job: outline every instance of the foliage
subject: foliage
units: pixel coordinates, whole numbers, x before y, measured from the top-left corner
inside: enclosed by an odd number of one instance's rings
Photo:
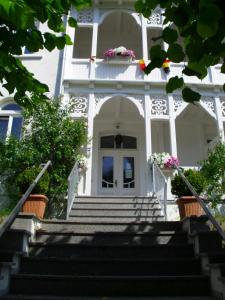
[[[6,182],[10,195],[19,195],[14,183],[19,174],[26,169],[34,166],[38,167],[42,163],[52,160],[52,167],[49,171],[50,181],[49,188],[47,194],[49,199],[47,215],[52,215],[56,212],[57,213],[65,207],[65,193],[67,189],[67,178],[73,166],[77,156],[80,152],[81,146],[87,143],[86,130],[86,124],[83,119],[75,121],[71,118],[70,114],[74,107],[73,103],[62,106],[60,99],[55,99],[57,100],[45,102],[38,106],[33,111],[27,110],[24,111],[24,136],[19,142],[12,137],[4,142],[0,142],[0,173],[7,179]]]
[[[22,173],[21,172],[18,176],[15,183],[19,188],[21,194],[25,193],[26,191],[33,182],[41,170],[41,168],[36,167],[33,167],[25,169]],[[49,173],[46,171],[42,176],[41,178],[35,187],[32,192],[32,194],[46,194],[48,191],[50,180]]]
[[[210,201],[211,201],[214,207],[222,200],[220,199],[224,199],[225,191],[225,143],[218,143],[215,147],[210,153],[209,151],[208,158],[200,163],[202,167],[201,172],[203,173],[207,180],[206,192]]]
[[[205,178],[201,172],[196,170],[188,169],[183,172],[184,175],[195,189],[198,194],[201,194],[203,191],[205,187],[206,183]],[[179,197],[184,196],[192,196],[192,193],[184,182],[181,176],[182,175],[176,174],[172,180],[171,181],[172,190],[171,188],[172,195],[173,194]]]
[[[15,91],[15,101],[23,106],[27,106],[33,104],[46,98],[43,94],[48,91],[48,87],[34,78],[33,74],[29,72],[15,55],[21,55],[24,46],[31,52],[36,52],[42,49],[46,49],[51,52],[54,48],[63,49],[65,45],[71,45],[72,43],[69,36],[65,32],[64,16],[68,14],[72,4],[77,9],[81,9],[90,5],[91,0],[67,0],[63,1],[59,0],[34,0],[30,1],[24,0],[0,0],[0,34],[1,38],[0,47],[0,81],[10,94]],[[37,22],[47,25],[47,32],[42,32],[36,27]],[[76,27],[76,20],[71,17],[68,19],[69,26]]]
[[[172,156],[168,153],[164,152],[160,153],[153,153],[150,158],[150,161],[151,163],[154,162],[161,168],[173,168],[176,166],[174,165],[179,166],[179,161],[176,157]]]
[[[143,14],[147,18],[151,15],[154,9],[159,6],[163,9],[165,18],[164,23],[164,28],[161,36],[154,38],[154,40],[161,39],[168,44],[168,51],[162,50],[160,45],[153,46],[150,50],[150,55],[151,61],[145,70],[148,75],[154,68],[160,68],[167,57],[173,62],[178,63],[183,62],[185,57],[188,63],[184,65],[182,73],[188,76],[195,76],[201,80],[207,76],[208,68],[222,62],[221,73],[225,73],[225,44],[224,40],[225,36],[225,0],[185,0],[137,0],[135,4],[136,11]],[[199,101],[201,96],[197,93],[186,86],[182,77],[177,76],[170,79],[167,84],[166,90],[171,93],[178,88],[183,88],[182,93],[183,97],[186,102],[192,102]],[[182,47],[179,43],[178,40],[183,40]],[[225,83],[223,89],[225,90]]]

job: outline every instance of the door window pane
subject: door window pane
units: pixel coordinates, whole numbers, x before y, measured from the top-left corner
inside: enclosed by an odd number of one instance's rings
[[[109,156],[104,156],[102,159],[102,188],[113,188],[114,186],[114,161],[113,157]]]
[[[123,157],[123,187],[126,188],[135,188],[135,182],[134,165],[134,157]]]
[[[105,137],[101,137],[101,143],[100,147],[103,148],[114,148],[114,136],[103,136]]]
[[[21,111],[21,107],[18,105],[14,103],[8,103],[10,104],[6,104],[2,109],[3,110],[8,110]]]
[[[5,140],[7,132],[8,126],[8,118],[5,118],[1,117],[0,120],[0,138],[1,140]]]

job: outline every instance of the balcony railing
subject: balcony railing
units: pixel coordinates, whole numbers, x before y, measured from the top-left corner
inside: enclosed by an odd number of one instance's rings
[[[88,59],[72,59],[71,62],[70,67],[65,70],[64,81],[84,81],[88,80],[105,81],[119,81],[132,82],[161,83],[167,82],[170,77],[176,76],[183,77],[186,83],[193,84],[219,85],[223,85],[225,81],[225,75],[220,72],[220,65],[217,65],[208,69],[208,74],[202,81],[197,78],[193,76],[186,76],[181,73],[184,67],[184,63],[176,64],[171,62],[170,70],[170,74],[167,75],[162,69],[156,69],[151,72],[151,74],[147,75],[140,69],[139,65],[139,61],[126,61],[122,60],[108,61],[101,59],[97,59],[93,62]]]

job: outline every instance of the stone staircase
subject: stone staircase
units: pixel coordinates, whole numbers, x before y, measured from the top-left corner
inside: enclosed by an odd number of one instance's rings
[[[220,278],[222,283],[224,279],[224,273],[225,252],[222,248],[221,240],[217,234],[208,230],[205,217],[201,219],[193,218],[188,219],[183,222],[165,222],[156,198],[107,198],[79,197],[73,207],[68,221],[48,220],[38,221],[32,216],[20,215],[16,223],[3,237],[0,241],[0,271],[2,265],[11,263],[12,268],[8,293],[0,299],[43,300],[102,299],[126,299],[173,300],[210,300],[221,299],[213,289],[209,268],[214,258],[222,271]],[[208,248],[210,251],[209,256],[206,252]],[[221,258],[216,260],[216,256]]]

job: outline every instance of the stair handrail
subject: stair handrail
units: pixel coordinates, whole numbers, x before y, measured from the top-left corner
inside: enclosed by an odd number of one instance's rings
[[[181,169],[175,164],[174,163],[174,168],[176,169],[178,173],[193,195],[201,206],[207,216],[216,229],[218,233],[219,233],[223,240],[225,240],[225,233],[220,225],[212,214],[209,209],[206,205],[203,200],[197,193],[195,189],[191,184],[183,173]]]
[[[23,205],[31,193],[34,188],[37,184],[45,172],[51,164],[51,163],[50,159],[47,163],[43,164],[41,164],[42,169],[23,195],[22,196],[14,208],[9,215],[3,222],[0,226],[0,238],[9,227],[11,226],[18,214],[20,212]]]
[[[68,220],[70,212],[74,201],[77,193],[77,191],[79,180],[79,163],[77,160],[74,165],[68,178],[68,188],[67,205],[67,212],[66,217]]]
[[[159,167],[156,163],[156,162],[153,161],[152,164],[152,174],[153,190],[153,194],[156,195],[160,203],[160,204],[163,209],[165,219],[167,222],[167,191],[168,181]],[[163,189],[163,199],[161,199],[161,195],[159,193],[160,187],[157,187],[157,178],[163,182],[163,187],[162,185],[161,189]]]

